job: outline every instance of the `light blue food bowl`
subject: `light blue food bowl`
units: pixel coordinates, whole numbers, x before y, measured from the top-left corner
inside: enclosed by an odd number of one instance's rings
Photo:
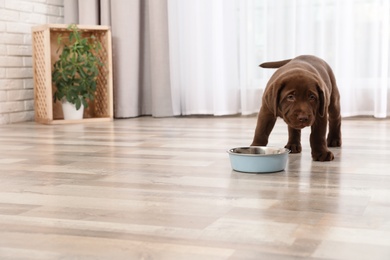
[[[230,160],[233,170],[241,172],[256,173],[266,173],[282,171],[285,169],[290,151],[289,149],[283,148],[256,146],[250,147],[239,147],[228,150]]]

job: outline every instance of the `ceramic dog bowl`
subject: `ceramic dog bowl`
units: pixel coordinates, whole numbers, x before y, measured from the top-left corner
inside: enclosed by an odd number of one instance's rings
[[[233,170],[241,172],[258,173],[263,173],[276,172],[281,171],[285,169],[288,157],[290,150],[285,148],[268,147],[256,146],[250,147],[241,147],[233,148],[227,151],[229,154],[231,165]]]

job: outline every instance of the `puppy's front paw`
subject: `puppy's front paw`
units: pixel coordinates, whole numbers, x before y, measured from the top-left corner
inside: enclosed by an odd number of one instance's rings
[[[334,158],[334,156],[332,152],[328,150],[323,150],[325,151],[317,152],[312,152],[312,157],[314,161],[319,161],[323,162],[324,161],[332,161]]]
[[[297,144],[289,143],[284,147],[290,150],[292,154],[293,153],[301,153],[302,149],[302,147],[300,143]]]

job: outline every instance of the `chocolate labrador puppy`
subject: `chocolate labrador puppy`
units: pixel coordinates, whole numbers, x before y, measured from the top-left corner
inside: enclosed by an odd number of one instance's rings
[[[278,116],[282,118],[287,123],[289,136],[286,148],[290,149],[292,153],[300,153],[302,149],[301,144],[301,129],[310,126],[311,130],[310,141],[312,157],[314,161],[330,161],[334,159],[334,155],[327,147],[340,147],[342,143],[341,134],[340,98],[334,75],[329,65],[324,61],[318,57],[307,55],[303,55],[293,59],[273,62],[267,62],[260,65],[260,67],[267,68],[279,68],[271,77],[267,85],[263,95],[262,104],[258,117],[254,138],[251,146],[266,146],[271,132]],[[327,125],[329,119],[329,132],[326,139]]]

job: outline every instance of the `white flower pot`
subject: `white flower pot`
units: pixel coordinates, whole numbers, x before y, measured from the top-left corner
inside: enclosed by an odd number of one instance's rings
[[[65,120],[78,120],[83,119],[84,107],[82,103],[81,106],[77,111],[75,104],[73,104],[69,103],[66,99],[64,99],[60,102],[62,103],[62,108]]]

